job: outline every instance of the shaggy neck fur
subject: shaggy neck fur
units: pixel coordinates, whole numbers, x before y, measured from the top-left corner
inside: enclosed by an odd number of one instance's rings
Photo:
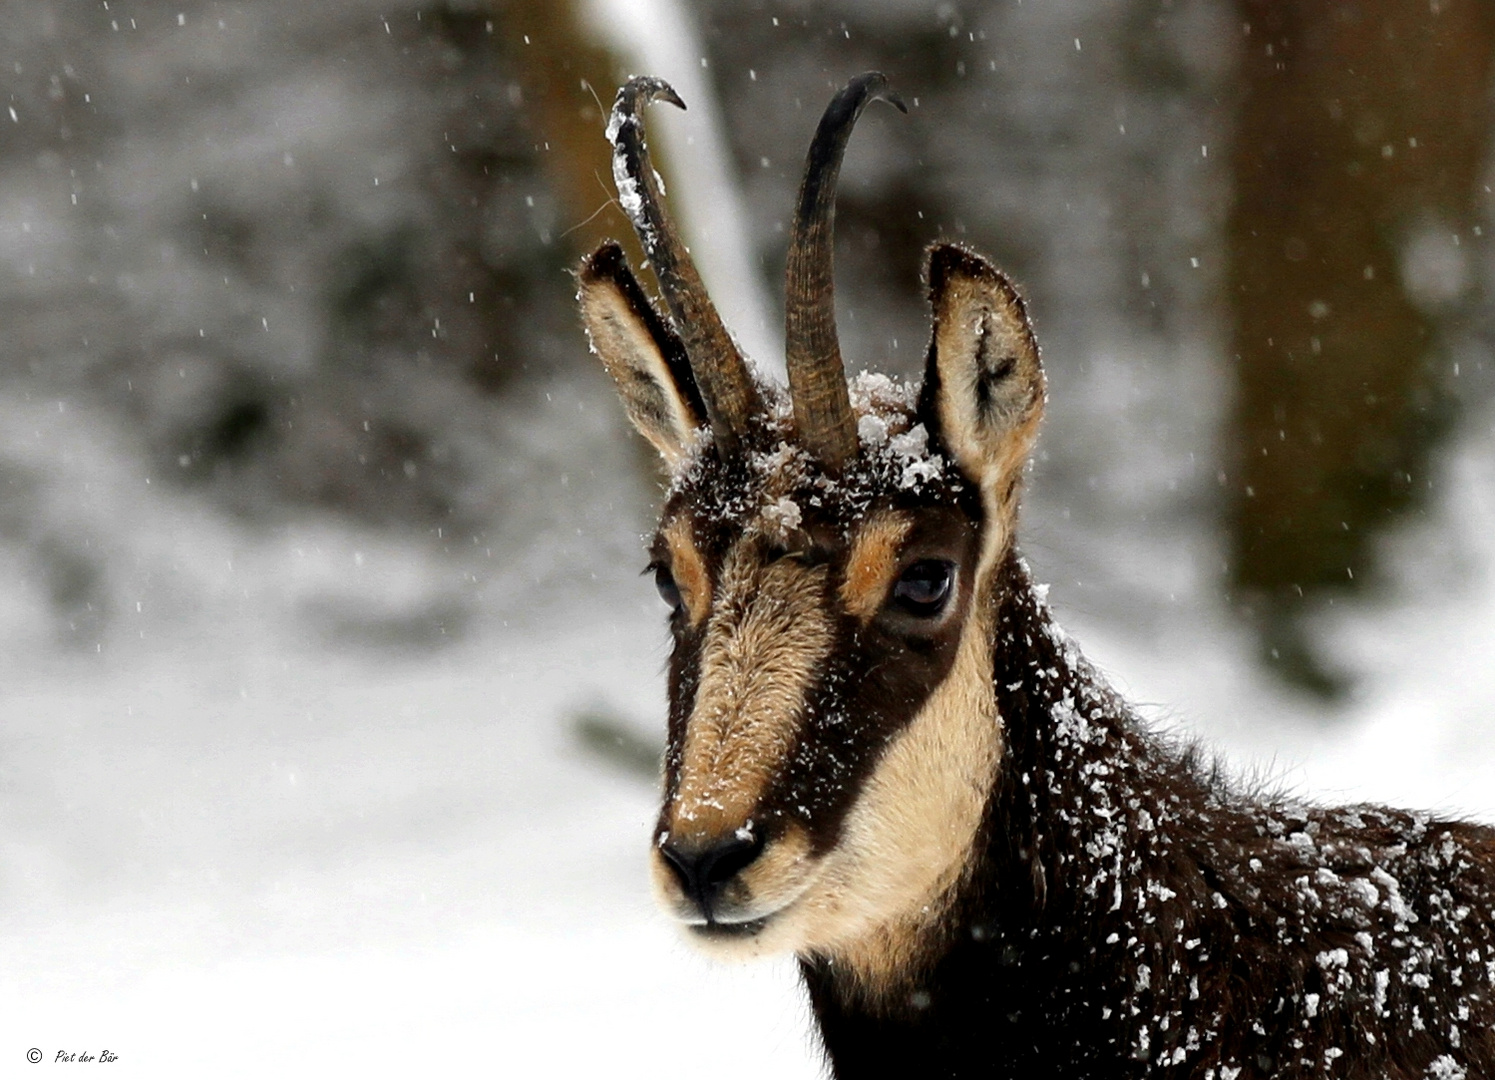
[[[1495,830],[1375,807],[1329,808],[1233,793],[1195,759],[1150,735],[1056,629],[1015,554],[999,568],[993,680],[1005,744],[966,876],[955,886],[942,916],[924,929],[919,956],[879,997],[827,959],[802,959],[802,970],[835,1077],[1189,1077],[1203,1080],[1308,1077],[1470,1079],[1495,1076]]]

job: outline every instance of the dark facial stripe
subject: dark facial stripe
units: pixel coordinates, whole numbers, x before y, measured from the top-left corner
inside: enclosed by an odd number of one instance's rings
[[[977,545],[975,531],[960,515],[949,514],[925,517],[912,531],[904,545],[906,552],[947,551],[961,570],[953,607],[935,627],[885,612],[866,622],[844,613],[837,619],[835,640],[825,666],[809,692],[809,704],[786,768],[780,770],[762,803],[771,814],[803,822],[808,828],[816,854],[826,852],[838,842],[845,817],[885,749],[911,723],[952,669],[972,601]]]

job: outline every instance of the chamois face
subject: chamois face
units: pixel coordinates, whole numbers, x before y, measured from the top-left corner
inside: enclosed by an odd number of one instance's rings
[[[934,328],[922,386],[907,388],[873,375],[846,384],[833,322],[830,230],[835,177],[850,128],[868,100],[889,95],[883,77],[871,72],[849,82],[827,109],[810,150],[789,250],[786,303],[788,394],[757,381],[721,324],[659,200],[637,112],[641,102],[678,99],[660,79],[636,78],[620,90],[609,126],[619,191],[658,278],[671,317],[667,320],[644,294],[616,244],[604,244],[579,269],[579,300],[593,349],[616,382],[628,416],[666,462],[671,482],[650,558],[674,637],[664,798],[652,848],[652,874],[659,900],[698,944],[721,953],[786,951],[831,957],[872,983],[912,959],[962,872],[991,789],[1003,746],[992,686],[993,572],[1011,543],[1019,481],[1042,412],[1044,376],[1022,302],[1009,282],[979,255],[950,244],[932,247],[927,270]]]
[[[990,707],[937,716],[936,690],[951,680],[964,641],[975,638],[974,658],[990,657],[984,627],[978,619],[985,517],[979,491],[945,456],[927,447],[928,425],[884,399],[860,414],[875,442],[840,476],[829,476],[788,439],[725,460],[709,447],[675,483],[650,553],[661,593],[671,609],[670,717],[664,800],[655,834],[652,873],[661,902],[700,943],[721,952],[830,949],[850,944],[934,892],[964,850],[940,850],[940,840],[974,826],[975,800],[996,761],[996,731]]]
[[[612,248],[601,250],[581,268],[581,301],[593,346],[615,377],[634,423],[660,450],[672,477],[650,558],[674,638],[664,796],[651,856],[656,895],[696,943],[716,952],[748,955],[782,950],[840,956],[872,973],[898,961],[961,873],[1002,749],[991,685],[991,573],[1011,543],[1018,485],[1042,408],[1042,378],[1035,344],[1015,291],[989,264],[960,247],[933,248],[929,270],[935,329],[922,389],[864,374],[849,387],[859,435],[857,456],[840,470],[830,471],[802,448],[784,392],[760,387],[766,405],[748,435],[729,453],[714,442],[670,357],[677,347]]]

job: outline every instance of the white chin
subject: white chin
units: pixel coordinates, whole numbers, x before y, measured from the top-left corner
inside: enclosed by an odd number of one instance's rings
[[[745,922],[729,923],[681,923],[683,937],[697,950],[715,958],[730,960],[750,960],[793,951],[796,942],[791,924],[793,920],[783,909],[767,916]]]

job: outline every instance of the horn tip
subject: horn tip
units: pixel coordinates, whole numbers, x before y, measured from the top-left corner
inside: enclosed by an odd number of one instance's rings
[[[882,71],[868,71],[852,80],[850,86],[859,86],[869,99],[883,100],[905,114],[908,114],[908,107],[900,94],[890,88],[888,77]]]
[[[626,100],[631,105],[636,99],[641,98],[645,104],[658,100],[666,101],[683,109],[687,107],[671,84],[661,77],[649,75],[631,75],[617,93],[617,101],[620,105]]]

